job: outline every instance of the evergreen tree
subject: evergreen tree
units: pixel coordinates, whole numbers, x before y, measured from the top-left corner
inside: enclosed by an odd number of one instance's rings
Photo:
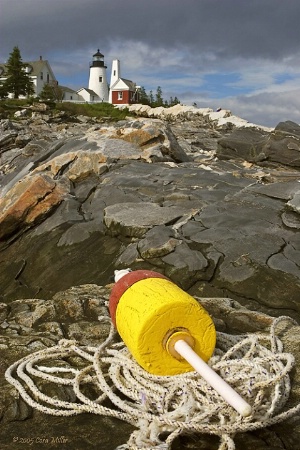
[[[180,104],[180,101],[177,97],[176,95],[173,100],[172,106],[178,104]]]
[[[54,101],[54,93],[52,87],[49,85],[51,84],[44,84],[43,88],[39,95],[39,96],[41,100],[49,100]]]
[[[149,95],[149,105],[152,106],[154,105],[154,99],[153,92],[154,91],[150,90]]]
[[[142,86],[139,90],[139,102],[142,104],[147,104],[145,105],[149,104],[149,100],[148,96],[144,87]]]
[[[49,83],[45,83],[43,88],[39,96],[43,100],[57,101],[60,102],[63,100],[63,95],[64,95],[63,91],[59,86],[58,84]]]
[[[157,89],[155,99],[155,106],[162,106],[163,104],[162,90],[160,86],[158,86]]]
[[[3,89],[10,93],[12,93],[15,99],[19,98],[20,95],[27,96],[34,94],[34,86],[29,76],[24,69],[25,65],[22,61],[20,51],[18,47],[14,47],[6,65],[7,73],[7,78],[3,84]]]
[[[3,99],[8,97],[8,93],[5,87],[4,86],[3,82],[1,85],[0,83],[0,99]]]
[[[155,96],[154,97],[153,92],[151,89],[148,95],[144,87],[141,87],[139,91],[139,103],[148,105],[152,107],[156,107],[161,106],[168,107],[173,106],[180,103],[180,101],[175,95],[174,99],[172,96],[169,101],[163,99],[162,90],[163,89],[159,86],[158,85]]]

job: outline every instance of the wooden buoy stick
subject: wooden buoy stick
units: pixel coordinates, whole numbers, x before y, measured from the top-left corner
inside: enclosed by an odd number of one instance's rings
[[[251,415],[251,407],[241,396],[212,369],[211,369],[189,345],[185,340],[180,339],[175,342],[174,347],[177,353],[187,361],[207,382],[210,385],[223,397],[225,401],[229,404],[240,414],[244,417]]]

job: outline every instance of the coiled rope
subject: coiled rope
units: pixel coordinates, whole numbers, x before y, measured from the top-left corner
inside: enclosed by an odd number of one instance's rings
[[[246,418],[242,417],[231,407],[195,372],[172,376],[154,376],[143,370],[133,359],[124,344],[115,342],[116,333],[112,325],[108,338],[99,347],[77,346],[76,341],[62,340],[55,346],[24,357],[9,367],[5,374],[6,379],[17,389],[21,397],[32,407],[47,414],[58,416],[69,416],[87,412],[95,414],[114,417],[125,421],[137,428],[130,437],[127,443],[117,448],[136,450],[162,449],[169,450],[173,441],[178,435],[191,432],[213,434],[220,437],[219,450],[235,450],[234,435],[239,432],[247,432],[272,425],[291,417],[300,412],[300,404],[280,413],[289,396],[291,388],[289,374],[294,364],[294,357],[289,353],[284,353],[282,341],[276,336],[276,327],[280,322],[288,320],[294,322],[291,318],[284,316],[273,320],[269,334],[254,334],[234,336],[218,332],[215,352],[209,363],[252,407],[252,415]],[[71,386],[77,399],[74,403],[49,397],[39,388],[41,379],[58,385]],[[92,392],[98,391],[96,398],[90,398],[87,393],[87,386],[93,386]],[[112,408],[102,405],[107,398],[114,404]],[[160,437],[162,433],[169,435],[164,441]],[[80,360],[79,368],[74,362]],[[100,320],[110,320],[107,316]]]

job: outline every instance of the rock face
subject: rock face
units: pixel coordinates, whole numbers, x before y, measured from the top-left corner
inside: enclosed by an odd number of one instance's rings
[[[1,227],[0,240],[15,233],[18,229],[22,228],[31,227],[42,221],[50,214],[52,210],[62,202],[65,196],[69,191],[69,186],[65,186],[65,183],[60,181],[56,182],[52,179],[43,174],[37,174],[30,177],[22,179],[11,188],[10,194],[0,200],[0,206],[1,210],[0,217]]]
[[[290,121],[279,123],[271,134],[262,130],[252,129],[236,129],[230,136],[219,139],[219,147],[217,153],[218,157],[224,159],[244,159],[251,162],[258,163],[279,164],[289,166],[296,168],[300,168],[300,126]]]
[[[21,116],[16,121],[0,120],[0,279],[1,291],[0,326],[14,336],[16,346],[8,360],[18,357],[17,346],[25,346],[28,352],[40,347],[31,335],[36,332],[44,346],[50,346],[58,336],[95,336],[103,331],[93,323],[100,307],[101,287],[112,280],[114,270],[125,268],[155,270],[164,274],[192,295],[203,298],[231,298],[250,310],[273,316],[288,315],[299,321],[300,317],[300,198],[298,145],[300,126],[291,122],[281,123],[272,131],[235,119],[228,111],[196,110],[190,107],[151,110],[141,105],[135,105],[131,112],[137,116],[112,124],[83,118],[65,122],[65,117],[45,110]],[[292,448],[285,437],[285,447],[268,432],[264,437],[249,436],[249,448]],[[12,418],[22,420],[31,413],[24,403],[13,404]],[[82,302],[73,297],[74,285],[94,285]],[[253,326],[253,316],[232,314],[236,321]],[[189,443],[178,448],[201,448]],[[73,419],[74,426],[78,426],[82,419]],[[60,316],[66,317],[66,323],[61,323]],[[264,447],[260,439],[272,446]],[[60,426],[54,419],[53,426]]]
[[[112,275],[114,267],[151,268],[163,272],[181,286],[195,294],[233,296],[245,305],[275,315],[283,311],[299,319],[299,194],[298,171],[292,172],[286,166],[268,167],[234,161],[217,160],[218,147],[223,141],[237,142],[236,135],[240,133],[240,143],[245,147],[244,158],[254,142],[272,138],[265,131],[242,128],[229,133],[210,125],[202,118],[174,121],[170,124],[156,118],[131,118],[114,124],[84,124],[55,128],[51,123],[51,129],[28,142],[22,148],[16,147],[16,142],[3,152],[0,233],[2,250],[0,254],[2,295],[4,301],[27,297],[46,296],[79,283],[105,283]],[[15,142],[22,125],[4,121],[3,128],[13,130]],[[26,118],[22,131],[26,136],[31,121]],[[282,132],[291,134],[291,124],[287,124],[288,130]]]
[[[258,128],[237,128],[232,132],[225,131],[205,116],[194,116],[189,120],[174,115],[170,124],[159,118],[133,118],[113,124],[99,124],[82,121],[78,124],[56,125],[56,117],[47,120],[25,119],[21,122],[1,121],[3,135],[11,135],[2,148],[1,164],[0,233],[2,250],[0,254],[2,295],[4,302],[25,297],[52,295],[57,291],[79,283],[105,283],[112,275],[114,267],[153,268],[164,273],[193,294],[233,296],[245,305],[276,315],[280,309],[299,319],[299,194],[298,171],[291,172],[287,165],[265,166],[243,163],[256,146],[258,153],[276,136],[288,136],[296,141],[299,127],[290,123],[281,124],[271,133]],[[225,141],[228,149],[241,145],[234,162],[215,159]],[[30,135],[29,130],[35,130],[38,138],[31,131],[31,140],[20,138]]]

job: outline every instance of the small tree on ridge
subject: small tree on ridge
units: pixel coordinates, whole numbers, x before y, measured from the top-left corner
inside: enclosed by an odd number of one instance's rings
[[[64,94],[63,91],[58,84],[52,83],[48,83],[46,84],[45,84],[39,96],[42,100],[47,100],[61,102],[63,99]]]

